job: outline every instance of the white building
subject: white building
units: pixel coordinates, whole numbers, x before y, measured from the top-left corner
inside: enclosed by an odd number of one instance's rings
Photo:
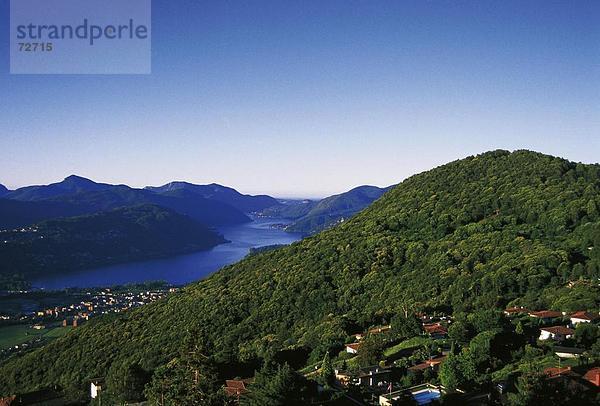
[[[546,340],[551,339],[559,342],[572,337],[575,331],[569,328],[562,326],[556,326],[552,327],[540,328],[540,333],[539,340]]]
[[[97,398],[102,390],[103,382],[102,380],[97,379],[91,381],[90,390],[90,394],[92,399],[93,399]]]
[[[584,349],[571,347],[554,346],[553,349],[554,353],[560,358],[566,358],[564,359],[573,358],[580,358],[581,356],[585,351]]]
[[[599,318],[598,314],[595,314],[583,311],[579,311],[571,315],[570,318],[571,324],[574,326],[580,323],[590,323],[598,319]]]
[[[357,354],[360,346],[360,343],[355,343],[351,344],[347,344],[346,347],[346,352],[352,354]]]

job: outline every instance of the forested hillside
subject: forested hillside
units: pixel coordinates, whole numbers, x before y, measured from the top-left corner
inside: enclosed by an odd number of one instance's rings
[[[0,275],[22,274],[26,278],[53,273],[86,268],[107,264],[190,252],[210,248],[225,241],[223,237],[190,218],[157,206],[144,205],[113,210],[92,215],[44,221],[33,226],[19,230],[6,230],[0,232]]]
[[[52,384],[83,388],[85,381],[134,362],[151,371],[169,361],[179,353],[186,331],[193,327],[212,346],[215,359],[220,365],[236,366],[282,350],[306,355],[306,363],[322,359],[327,350],[339,351],[348,335],[407,311],[442,309],[457,312],[496,308],[518,303],[533,308],[556,308],[564,311],[588,309],[597,311],[599,298],[596,283],[600,273],[600,166],[578,164],[537,153],[496,151],[460,160],[409,178],[348,222],[293,245],[249,257],[161,301],[112,319],[98,319],[39,350],[11,360],[0,368],[0,393],[7,394]]]

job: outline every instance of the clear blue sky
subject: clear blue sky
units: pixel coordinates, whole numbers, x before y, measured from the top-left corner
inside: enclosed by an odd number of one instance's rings
[[[415,173],[461,157],[493,149],[531,149],[584,162],[600,162],[600,1],[234,1],[162,0],[153,2],[153,74],[148,76],[9,76],[8,33],[8,0],[0,3],[0,182],[10,187],[56,181],[74,173],[101,181],[141,186],[181,179],[199,183],[219,182],[246,192],[262,192],[282,196],[317,196],[340,192],[360,184],[389,185]]]

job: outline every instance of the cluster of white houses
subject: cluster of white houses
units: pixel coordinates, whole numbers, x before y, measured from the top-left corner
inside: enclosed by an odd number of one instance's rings
[[[503,310],[507,316],[513,316],[526,313],[529,317],[540,320],[545,324],[552,324],[559,319],[563,320],[568,319],[568,323],[565,322],[554,326],[545,326],[540,328],[539,340],[553,340],[559,342],[572,338],[575,333],[575,327],[581,323],[592,323],[600,320],[600,314],[583,311],[579,311],[569,314],[565,312],[553,311],[554,310],[531,311],[522,307],[514,307]]]

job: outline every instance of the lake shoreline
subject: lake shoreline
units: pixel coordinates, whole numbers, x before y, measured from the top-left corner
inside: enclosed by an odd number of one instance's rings
[[[210,249],[175,255],[106,265],[31,279],[31,289],[45,291],[61,290],[69,288],[89,288],[142,283],[150,281],[163,281],[174,286],[183,286],[207,277],[225,266],[230,265],[242,259],[254,249],[271,245],[288,245],[303,238],[302,234],[288,233],[272,225],[283,223],[282,219],[269,219],[254,217],[252,222],[239,225],[218,228],[218,232],[229,242],[218,245]]]

